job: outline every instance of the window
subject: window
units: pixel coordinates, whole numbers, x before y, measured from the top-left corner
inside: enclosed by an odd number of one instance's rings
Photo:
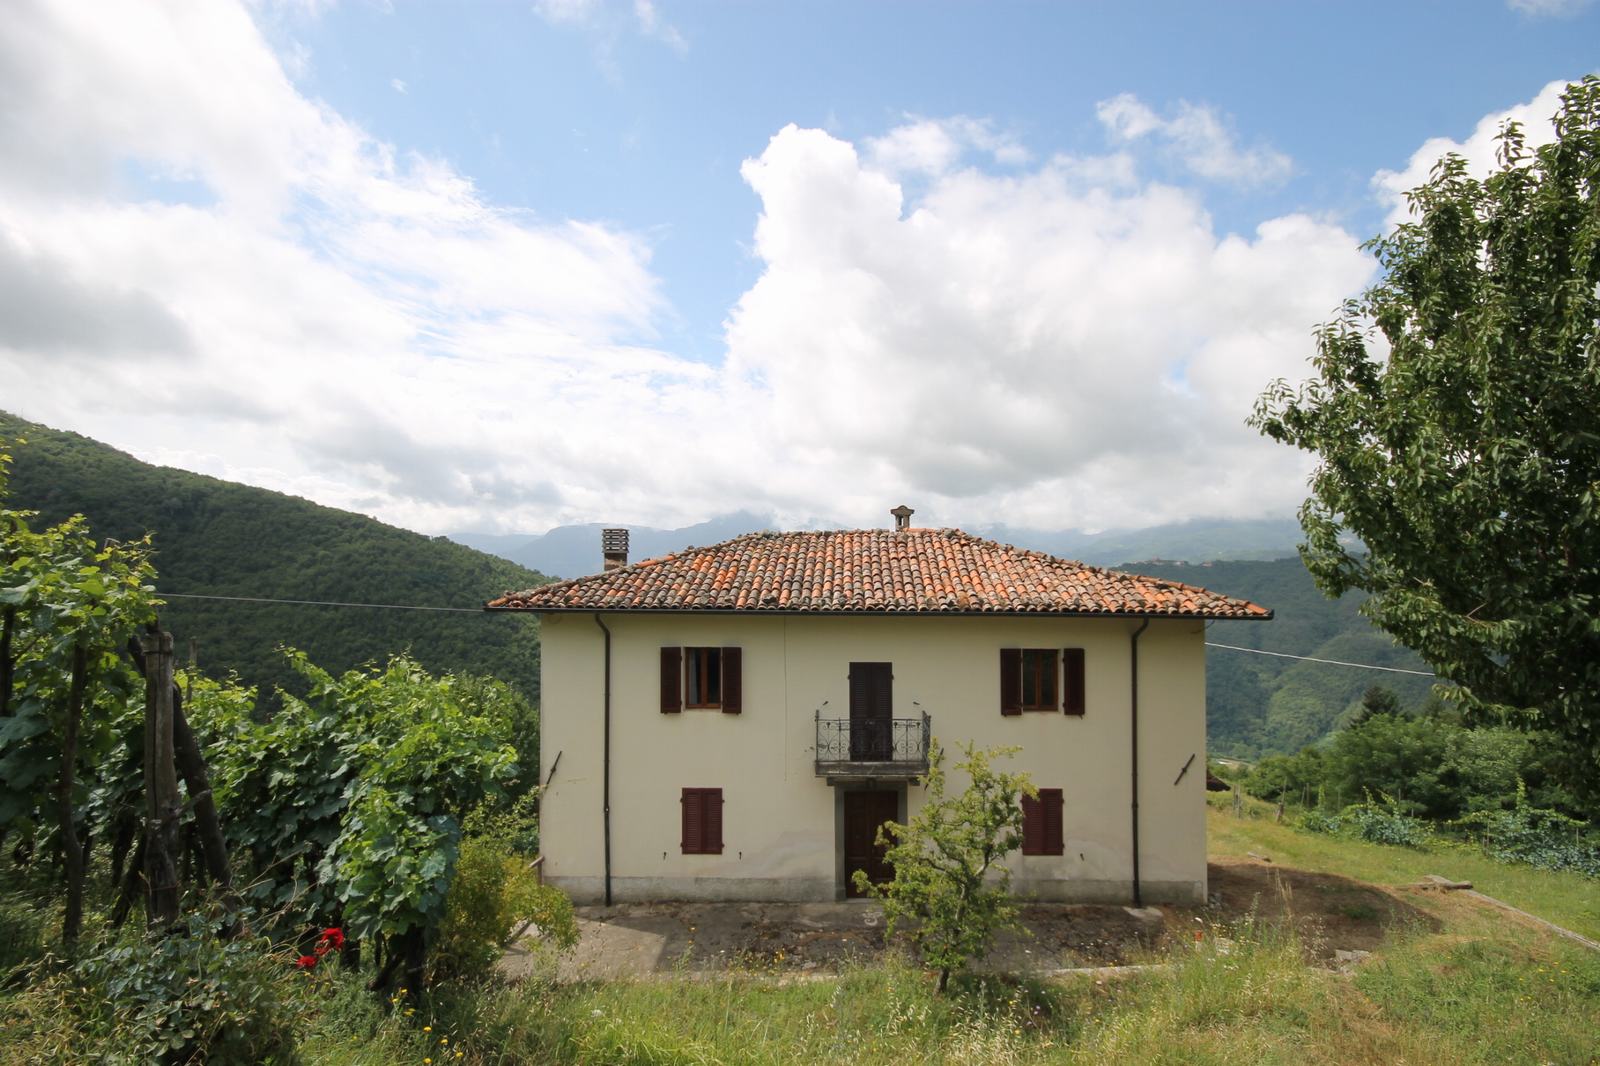
[[[722,668],[720,648],[692,647],[684,649],[685,675],[685,706],[692,709],[720,708],[722,700]]]
[[[721,788],[683,788],[680,800],[682,812],[682,833],[681,846],[683,854],[721,854],[723,849],[722,828],[723,797]]]
[[[1064,855],[1063,816],[1064,799],[1062,790],[1040,788],[1037,798],[1022,796],[1023,822],[1023,837],[1022,854],[1027,855]]]
[[[1024,649],[1021,654],[1021,709],[1028,711],[1054,711],[1056,706],[1057,652],[1053,649]]]
[[[735,647],[662,647],[660,651],[660,709],[662,713],[677,713],[686,707],[693,709],[719,709],[726,714],[739,714],[742,710],[742,649]]]
[[[1002,715],[1014,716],[1026,711],[1061,711],[1069,715],[1081,716],[1085,713],[1084,650],[1080,648],[1057,649],[1029,649],[1005,648],[1000,650],[1000,702]]]

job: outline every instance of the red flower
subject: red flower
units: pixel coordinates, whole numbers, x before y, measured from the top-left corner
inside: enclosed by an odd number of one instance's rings
[[[329,951],[343,949],[345,938],[341,928],[337,927],[330,927],[324,929],[315,949],[318,956],[325,954]]]
[[[317,965],[318,957],[314,955],[302,955],[297,960],[295,964],[297,968],[309,971]]]

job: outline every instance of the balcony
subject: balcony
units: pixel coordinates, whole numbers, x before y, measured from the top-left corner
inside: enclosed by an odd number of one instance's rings
[[[866,719],[822,719],[819,712],[816,721],[815,767],[817,775],[828,779],[829,783],[855,782],[870,779],[907,779],[919,777],[927,773],[931,718],[925,712],[916,718]]]

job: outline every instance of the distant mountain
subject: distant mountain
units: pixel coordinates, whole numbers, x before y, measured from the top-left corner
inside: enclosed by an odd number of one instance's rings
[[[1433,684],[1429,678],[1211,648],[1207,652],[1207,744],[1215,753],[1241,757],[1293,753],[1341,726],[1369,686],[1380,685],[1393,690],[1407,706],[1425,701]],[[1164,562],[1135,562],[1126,567],[1139,573],[1176,580],[1252,600],[1276,611],[1273,622],[1213,622],[1208,626],[1207,641],[1247,648],[1410,670],[1427,670],[1427,665],[1356,612],[1363,597],[1351,593],[1334,602],[1321,594],[1298,558],[1269,561],[1235,561],[1187,565]]]
[[[1073,530],[1051,531],[994,525],[968,527],[968,532],[1007,543],[1097,565],[1115,566],[1133,558],[1196,562],[1227,559],[1274,559],[1293,555],[1300,538],[1299,524],[1291,519],[1258,520],[1200,520],[1139,529],[1087,533]],[[450,539],[554,576],[575,577],[600,571],[600,531],[607,523],[560,526],[541,534],[502,534],[450,533]],[[630,560],[662,556],[688,547],[714,544],[743,534],[775,528],[772,516],[743,510],[679,529],[630,526]]]
[[[556,527],[543,534],[505,535],[466,533],[450,534],[451,539],[550,575],[569,579],[601,571],[601,530],[611,525],[622,526],[626,523],[590,523]],[[629,559],[635,561],[657,557],[690,547],[711,545],[748,533],[774,528],[772,517],[741,510],[694,525],[677,529],[661,529],[644,526],[630,526]]]
[[[295,497],[146,463],[81,435],[49,429],[0,412],[0,437],[29,441],[15,450],[10,489],[11,506],[38,510],[45,525],[82,512],[96,537],[132,540],[152,531],[159,592],[463,608],[467,613],[172,599],[160,612],[184,659],[193,640],[201,667],[209,672],[237,671],[246,682],[267,685],[293,681],[275,648],[287,644],[305,650],[316,663],[337,672],[408,648],[428,668],[494,675],[538,697],[538,643],[535,619],[471,611],[490,597],[548,581],[543,574],[438,537],[431,538]]]
[[[1119,567],[1131,560],[1159,560],[1179,562],[1197,562],[1223,560],[1274,560],[1294,555],[1302,534],[1297,520],[1287,518],[1247,520],[1207,519],[1142,528],[1085,533],[1077,530],[1049,531],[995,525],[968,529],[973,533],[1015,545],[1095,565]]]

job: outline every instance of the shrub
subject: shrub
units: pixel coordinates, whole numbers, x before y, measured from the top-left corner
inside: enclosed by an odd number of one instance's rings
[[[1533,807],[1527,803],[1526,792],[1519,781],[1516,806],[1512,809],[1481,812],[1465,817],[1452,824],[1477,833],[1485,853],[1501,861],[1521,863],[1543,869],[1576,871],[1592,877],[1600,877],[1600,847],[1585,838],[1586,824],[1555,811]]]
[[[81,996],[74,999],[89,1042],[101,1045],[94,1059],[109,1062],[149,1063],[293,1061],[295,1028],[290,1003],[294,973],[284,957],[272,954],[265,940],[223,940],[212,922],[195,916],[168,936],[128,935],[83,958],[72,974]]]
[[[1372,843],[1419,848],[1424,847],[1432,838],[1432,830],[1428,823],[1402,813],[1393,799],[1383,796],[1383,802],[1368,801],[1346,807],[1337,819],[1341,830],[1361,840]]]
[[[884,900],[887,936],[904,927],[926,964],[939,971],[938,991],[945,992],[951,974],[982,954],[995,931],[1015,924],[1016,909],[1009,896],[1009,871],[1000,861],[1022,844],[1023,818],[1020,795],[1037,795],[1026,774],[1006,774],[991,769],[990,760],[1015,753],[1016,748],[975,749],[970,743],[964,746],[964,759],[955,766],[971,782],[960,796],[946,797],[942,750],[935,739],[930,746],[925,802],[907,824],[883,823],[876,835],[894,869],[894,879],[887,885],[872,884],[863,870],[854,872],[855,886]]]
[[[579,937],[571,900],[559,890],[541,884],[526,855],[511,847],[517,821],[503,818],[489,822],[495,831],[466,837],[461,844],[455,872],[431,954],[432,976],[476,980],[488,976],[516,931],[527,922],[537,926],[546,943],[558,951],[572,947]]]

